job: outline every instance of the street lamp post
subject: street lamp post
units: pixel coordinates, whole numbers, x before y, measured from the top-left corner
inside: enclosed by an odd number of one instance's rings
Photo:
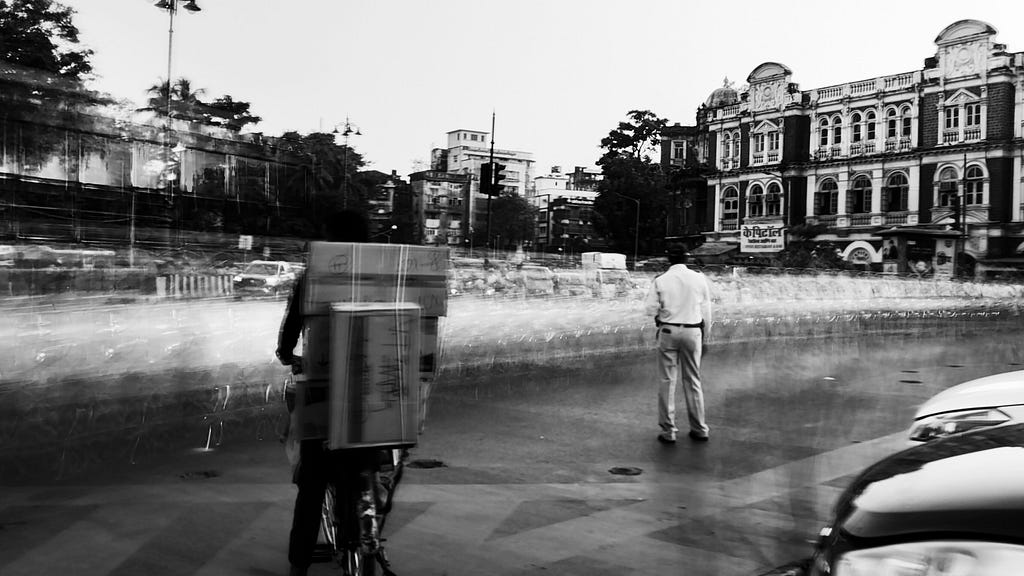
[[[636,203],[636,221],[635,228],[634,251],[634,270],[637,270],[638,247],[639,226],[640,206],[640,202],[638,199],[618,193],[615,193],[621,197],[630,200]]]
[[[173,186],[177,176],[172,172],[170,148],[170,140],[172,105],[172,78],[174,18],[178,8],[179,0],[160,0],[153,4],[157,8],[168,12],[167,83],[166,106],[166,116],[163,130],[164,160],[164,179],[166,184],[168,200],[173,202]],[[195,0],[187,0],[181,5],[185,10],[194,13],[201,11]]]
[[[344,125],[344,130],[340,132],[344,138],[343,161],[343,183],[342,192],[343,208],[347,208],[347,204],[348,172],[347,165],[349,149],[349,138],[353,135],[358,136],[362,135],[360,128],[354,124],[346,117],[345,123],[336,125],[333,131],[334,134],[339,134],[338,127]]]

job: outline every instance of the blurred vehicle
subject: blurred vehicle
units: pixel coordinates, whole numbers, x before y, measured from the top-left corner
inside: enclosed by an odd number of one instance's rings
[[[891,455],[864,470],[839,497],[830,524],[822,530],[807,572],[808,576],[995,576],[1021,573],[1024,566],[1024,448],[1024,423],[1004,427],[984,429],[945,437]]]
[[[290,263],[282,261],[272,261],[256,260],[247,264],[241,272],[233,277],[233,288],[236,296],[252,295],[267,296],[277,296],[282,292],[290,290],[296,279],[297,271]]]
[[[554,275],[550,269],[546,267],[533,265],[524,265],[517,268],[516,275],[527,295],[549,295],[554,293]]]
[[[663,272],[669,269],[670,265],[667,257],[656,257],[645,260],[639,261],[637,265],[638,270],[649,272]]]
[[[609,298],[628,295],[637,286],[627,270],[615,269],[599,269],[585,270],[584,274],[586,283],[595,297]]]
[[[1024,423],[1024,369],[984,377],[968,381],[952,387],[932,397],[917,409],[909,434],[910,440],[918,442],[926,442],[942,437],[980,429]]]

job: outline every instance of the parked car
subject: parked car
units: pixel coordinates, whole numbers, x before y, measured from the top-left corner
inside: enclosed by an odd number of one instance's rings
[[[934,396],[918,408],[909,432],[910,441],[925,442],[946,436],[986,428],[1024,423],[1024,369],[984,377],[968,381],[952,387]]]
[[[546,295],[554,294],[554,275],[550,269],[546,267],[533,265],[523,265],[515,271],[516,278],[527,294]]]
[[[1024,423],[942,437],[889,456],[864,470],[839,497],[830,524],[822,530],[808,570],[808,576],[994,576],[1020,573],[1024,562],[1024,477]]]
[[[252,295],[267,296],[277,296],[281,293],[290,290],[297,277],[297,271],[290,263],[282,261],[272,261],[256,260],[247,264],[241,272],[233,277],[233,288],[236,296]]]

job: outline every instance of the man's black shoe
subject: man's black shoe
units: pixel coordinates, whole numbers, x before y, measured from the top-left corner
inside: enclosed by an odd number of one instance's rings
[[[694,431],[689,431],[688,435],[690,439],[696,442],[705,442],[709,441],[709,436],[701,435]]]
[[[676,439],[675,434],[666,433],[662,433],[657,436],[658,441],[664,444],[672,444],[676,443]]]

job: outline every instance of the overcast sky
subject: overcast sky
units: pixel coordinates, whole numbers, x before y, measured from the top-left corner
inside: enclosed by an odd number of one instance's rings
[[[980,19],[1000,30],[996,39],[1015,52],[1024,51],[1024,0],[935,1],[859,0],[838,3],[819,0],[754,1],[606,0],[197,0],[201,13],[179,10],[174,20],[173,77],[187,77],[211,99],[224,94],[249,102],[263,121],[252,130],[275,136],[287,130],[328,131],[348,118],[364,135],[349,140],[374,169],[406,175],[425,166],[432,148],[446,145],[445,132],[460,128],[490,131],[492,110],[496,113],[495,145],[499,148],[533,152],[539,176],[551,167],[595,166],[601,140],[631,109],[647,109],[672,122],[693,124],[696,109],[727,76],[739,87],[758,64],[772,60],[789,66],[802,90],[918,69],[936,50],[934,39],[942,29],[960,19]],[[93,49],[97,89],[141,103],[146,88],[166,78],[168,14],[148,0],[61,0],[76,10],[82,43]]]

